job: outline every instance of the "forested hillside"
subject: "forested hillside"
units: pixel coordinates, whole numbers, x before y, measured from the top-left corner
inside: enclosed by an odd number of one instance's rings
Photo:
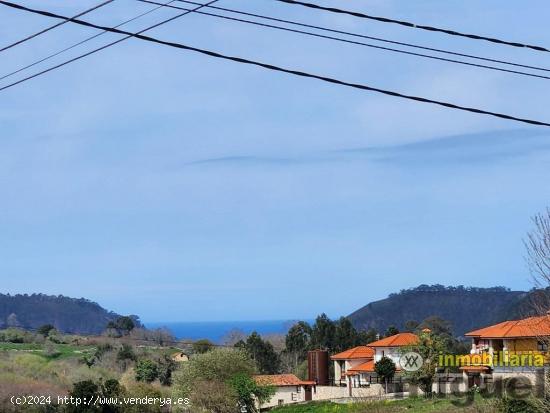
[[[400,291],[399,293],[391,294],[388,298],[370,303],[349,315],[349,317],[356,328],[363,329],[373,328],[379,331],[384,331],[391,325],[403,330],[407,321],[421,321],[431,316],[437,316],[451,322],[455,335],[461,335],[470,330],[500,322],[504,320],[522,317],[533,314],[535,310],[531,302],[534,296],[540,302],[541,297],[547,301],[550,295],[548,291],[512,291],[503,287],[482,288],[461,286],[453,287],[447,287],[440,285],[422,285],[415,288]]]
[[[83,298],[78,299],[61,296],[51,296],[42,294],[22,295],[0,294],[0,328],[12,327],[37,328],[45,324],[52,324],[58,331],[85,334],[97,334],[104,330],[108,322],[116,320],[120,314],[108,311],[96,303]],[[137,322],[138,316],[132,316]]]

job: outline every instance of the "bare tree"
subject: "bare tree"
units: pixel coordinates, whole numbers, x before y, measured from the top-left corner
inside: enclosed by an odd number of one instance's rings
[[[531,294],[531,305],[537,314],[550,314],[550,295],[548,289],[550,289],[550,207],[546,211],[535,215],[532,219],[534,227],[528,234],[528,238],[524,241],[527,251],[527,262],[535,283],[540,290]],[[545,383],[544,387],[546,397],[538,398],[537,401],[540,405],[541,411],[550,411],[550,383],[548,375],[545,375]],[[546,343],[547,349],[550,344],[550,337],[546,336],[538,337],[539,342]]]
[[[539,287],[545,288],[550,286],[550,208],[547,208],[545,212],[537,214],[532,218],[534,225],[534,229],[528,233],[528,237],[525,243],[527,250],[527,261],[536,284]]]

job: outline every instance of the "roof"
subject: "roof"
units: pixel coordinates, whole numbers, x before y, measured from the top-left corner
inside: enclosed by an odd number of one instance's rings
[[[359,346],[354,348],[353,348],[337,354],[331,356],[332,361],[333,360],[360,359],[364,358],[369,359],[374,358],[374,351],[372,348],[365,346]]]
[[[550,336],[550,315],[543,315],[545,316],[531,317],[519,320],[506,321],[490,326],[466,333],[464,336],[480,338],[512,338],[531,337]]]
[[[370,360],[366,362],[352,368],[348,369],[349,372],[374,372],[374,368],[375,364],[374,360]]]
[[[388,337],[379,340],[368,344],[369,347],[399,347],[411,345],[418,343],[418,336],[412,333],[398,333],[398,334]]]
[[[375,364],[376,364],[374,360],[370,360],[368,361],[363,363],[357,366],[351,368],[347,370],[347,374],[349,375],[353,375],[355,374],[368,372],[369,373],[375,372]],[[400,371],[401,370],[398,364],[396,367],[396,371]]]
[[[314,381],[305,381],[301,380],[293,374],[279,374],[275,375],[258,375],[254,376],[254,380],[255,380],[257,384],[267,386],[275,386],[279,387],[288,386],[296,386],[314,384]]]

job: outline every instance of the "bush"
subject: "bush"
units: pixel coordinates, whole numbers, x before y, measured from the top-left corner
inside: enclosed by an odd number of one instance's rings
[[[23,343],[27,341],[27,335],[25,331],[14,328],[9,328],[0,332],[0,341],[12,343]]]
[[[234,413],[236,405],[239,401],[239,394],[242,389],[250,385],[249,379],[255,371],[254,363],[243,350],[232,349],[215,349],[206,353],[197,355],[182,365],[181,369],[174,375],[174,393],[175,397],[189,398],[193,404],[192,412],[203,412]]]
[[[55,330],[55,327],[51,324],[46,324],[44,325],[43,325],[37,329],[37,333],[43,336],[43,337],[47,337],[51,330]]]
[[[165,386],[170,386],[172,383],[172,375],[173,371],[175,371],[177,367],[177,363],[168,356],[165,356],[159,359],[158,364],[158,378],[161,384]]]
[[[505,397],[500,400],[500,410],[504,413],[543,413],[543,411],[534,404],[531,400],[527,399],[516,399]]]
[[[206,339],[201,339],[203,340],[198,340],[194,342],[192,346],[193,352],[193,353],[198,354],[203,354],[209,351],[214,347],[213,343]]]
[[[143,381],[148,383],[152,382],[158,378],[158,367],[153,361],[145,359],[147,360],[142,360],[137,363],[135,369],[135,377],[136,381]]]

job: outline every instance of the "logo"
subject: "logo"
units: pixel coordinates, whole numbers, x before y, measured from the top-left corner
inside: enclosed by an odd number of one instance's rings
[[[423,364],[423,360],[421,355],[415,352],[407,352],[401,356],[399,360],[399,364],[403,370],[411,372],[419,370]]]

